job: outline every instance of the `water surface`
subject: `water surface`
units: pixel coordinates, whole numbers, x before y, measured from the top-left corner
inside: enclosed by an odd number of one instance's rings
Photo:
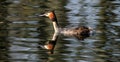
[[[40,1],[36,0],[3,0],[5,1],[0,1],[0,29],[0,62],[119,62],[120,60],[120,23],[120,1],[118,0],[73,0],[63,0],[59,1],[43,0]],[[49,43],[48,41],[52,39],[54,34],[54,32],[53,27],[51,22],[48,18],[40,17],[35,16],[42,13],[49,9],[55,9],[56,14],[58,18],[58,21],[61,27],[66,27],[70,28],[71,27],[84,26],[88,26],[93,28],[95,32],[94,35],[91,36],[82,40],[77,39],[79,38],[73,37],[68,37],[63,35],[59,35],[56,39],[58,40],[54,43],[55,47],[53,51],[52,49],[53,54],[50,54],[50,51],[45,49],[43,46]]]

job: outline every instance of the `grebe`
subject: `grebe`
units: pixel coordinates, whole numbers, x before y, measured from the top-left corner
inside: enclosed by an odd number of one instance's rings
[[[79,38],[84,37],[85,38],[90,36],[90,32],[92,29],[92,28],[84,26],[79,27],[70,29],[71,28],[60,28],[58,24],[57,18],[54,11],[55,10],[50,11],[41,15],[38,15],[42,17],[43,16],[47,17],[52,21],[55,32],[64,34],[65,35],[72,36],[81,37]]]

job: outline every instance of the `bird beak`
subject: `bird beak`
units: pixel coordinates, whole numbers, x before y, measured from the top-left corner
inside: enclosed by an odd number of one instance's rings
[[[42,14],[38,16],[42,17],[45,17],[47,15],[45,14]]]
[[[41,17],[45,17],[45,14],[40,14],[42,15],[38,15]]]

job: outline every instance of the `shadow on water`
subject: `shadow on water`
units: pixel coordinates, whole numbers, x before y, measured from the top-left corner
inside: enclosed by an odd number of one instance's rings
[[[0,62],[119,62],[120,52],[119,54],[120,48],[119,49],[120,33],[120,27],[119,23],[120,17],[120,1],[118,0],[109,0],[111,1],[105,0],[66,0],[68,1],[62,0],[59,1],[55,0],[54,1],[48,0],[0,0],[0,10]],[[87,38],[84,39],[86,40],[79,40],[74,37],[70,37],[54,33],[53,27],[50,20],[47,18],[43,18],[35,16],[38,15],[44,12],[49,9],[54,9],[56,10],[56,14],[58,18],[58,23],[59,23],[61,27],[75,27],[83,25],[93,27],[96,32],[94,36],[91,36]]]

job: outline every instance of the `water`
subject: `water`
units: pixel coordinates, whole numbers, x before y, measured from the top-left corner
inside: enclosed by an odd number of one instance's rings
[[[35,0],[3,0],[5,1],[0,1],[0,48],[0,62],[119,62],[120,60],[120,23],[120,1],[118,0],[71,0],[63,1],[65,0],[57,1],[39,0],[41,1]],[[92,27],[95,31],[94,35],[84,39],[85,40],[80,40],[75,37],[69,37],[62,35],[56,35],[54,32],[53,27],[50,20],[47,18],[41,17],[37,17],[36,14],[40,14],[44,12],[49,9],[53,9],[57,10],[55,11],[57,15],[59,23],[61,27],[69,27],[67,28],[80,26],[83,25]],[[44,46],[50,46],[54,48],[49,50],[45,49]],[[55,39],[55,42],[51,42],[51,39]]]

